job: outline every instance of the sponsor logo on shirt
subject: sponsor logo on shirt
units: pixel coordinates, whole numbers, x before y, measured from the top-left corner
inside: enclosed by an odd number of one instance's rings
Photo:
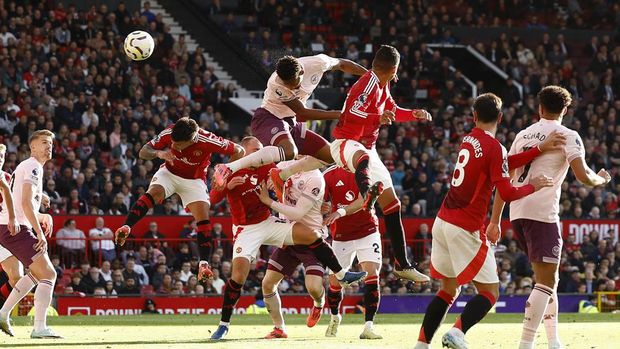
[[[349,202],[351,202],[355,199],[355,195],[354,195],[353,191],[349,190],[350,191],[347,191],[345,195],[345,199]]]

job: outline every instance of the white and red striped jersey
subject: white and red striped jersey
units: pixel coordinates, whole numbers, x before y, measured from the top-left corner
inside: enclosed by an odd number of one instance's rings
[[[171,149],[172,153],[176,158],[171,161],[166,161],[163,165],[172,173],[180,177],[187,179],[206,179],[207,168],[210,163],[212,153],[219,153],[229,155],[233,154],[234,150],[234,143],[203,129],[200,129],[193,140],[194,143],[181,151],[171,148],[172,141],[171,136],[173,125],[165,129],[157,136],[149,142],[150,146],[157,150]]]

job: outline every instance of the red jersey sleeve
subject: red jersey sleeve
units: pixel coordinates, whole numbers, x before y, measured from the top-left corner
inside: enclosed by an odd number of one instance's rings
[[[235,148],[235,143],[214,134],[205,130],[201,130],[199,135],[199,139],[204,142],[207,146],[209,152],[214,153],[218,153],[228,155],[233,155]]]
[[[506,149],[498,142],[494,148],[490,161],[490,167],[491,181],[496,187],[502,199],[507,202],[517,200],[534,192],[534,187],[530,184],[520,187],[513,187],[510,182],[508,158]]]
[[[169,147],[171,144],[171,137],[172,127],[168,127],[161,132],[149,142],[149,144],[153,149],[158,150],[162,150]]]
[[[394,100],[391,95],[389,87],[386,90],[389,95],[386,101],[385,110],[389,110],[395,112],[395,121],[400,122],[414,121],[413,113],[412,115],[413,110],[399,107]]]
[[[216,188],[212,188],[210,191],[209,195],[210,199],[212,205],[218,203],[223,200],[227,193],[227,189],[219,190],[214,189]]]

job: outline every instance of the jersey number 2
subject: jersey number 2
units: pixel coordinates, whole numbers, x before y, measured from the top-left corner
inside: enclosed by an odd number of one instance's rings
[[[463,149],[458,153],[457,164],[456,162],[451,183],[452,187],[458,187],[463,183],[465,174],[465,168],[470,158],[470,151],[467,149]]]

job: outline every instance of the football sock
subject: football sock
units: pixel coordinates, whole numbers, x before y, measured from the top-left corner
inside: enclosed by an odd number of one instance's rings
[[[468,330],[481,320],[482,320],[495,303],[496,299],[491,293],[483,291],[471,299],[470,300],[465,307],[461,315],[456,321],[454,327],[460,329],[463,333],[467,333]]]
[[[385,207],[383,211],[385,224],[390,240],[395,259],[395,263],[398,269],[410,267],[411,265],[407,257],[407,249],[405,241],[405,235],[402,223],[401,210],[400,202],[397,199]]]
[[[252,167],[259,167],[267,164],[280,162],[287,160],[283,148],[275,146],[265,146],[265,147],[253,153],[231,162],[225,165],[234,173],[242,169]]]
[[[548,339],[548,343],[552,344],[555,343],[559,343],[558,326],[558,310],[559,304],[558,302],[557,291],[554,291],[552,296],[550,298],[544,316],[544,325],[546,333]]]
[[[319,238],[313,243],[308,246],[313,252],[317,258],[323,265],[328,267],[332,272],[336,273],[338,279],[342,279],[344,276],[343,268],[340,265],[336,257],[332,248],[323,238]]]
[[[313,295],[311,291],[310,294],[313,299],[313,301],[314,307],[323,309],[325,302],[324,298],[325,294],[324,288],[321,288],[322,293],[318,296]]]
[[[34,322],[34,330],[39,331],[44,330],[47,326],[46,327],[47,310],[51,303],[54,285],[54,281],[44,279],[40,280],[35,291],[34,296],[34,305],[35,309]]]
[[[281,310],[281,300],[278,292],[277,291],[270,294],[264,296],[264,300],[266,308],[268,311],[273,323],[275,327],[284,330],[285,326]]]
[[[379,304],[380,299],[379,284],[379,280],[378,276],[369,276],[365,281],[365,287],[363,300],[365,309],[365,321],[372,322],[377,311]]]
[[[145,193],[136,201],[129,211],[125,221],[125,225],[132,227],[141,219],[146,215],[149,209],[153,207],[155,203],[153,197],[149,193]]]
[[[9,314],[16,304],[24,298],[37,283],[36,278],[29,273],[18,280],[13,289],[7,298],[4,304],[0,310],[0,318],[5,320],[8,319]]]
[[[361,196],[365,197],[367,193],[370,186],[369,163],[369,155],[364,153],[359,159],[356,167],[355,168],[355,179]]]
[[[224,291],[224,296],[222,308],[221,319],[222,322],[229,323],[235,306],[240,297],[242,285],[239,284],[230,278],[226,283]]]
[[[208,261],[210,256],[212,244],[212,239],[210,235],[212,227],[208,219],[197,222],[197,233],[196,237],[200,256],[200,260]]]
[[[425,343],[430,343],[435,333],[441,324],[449,308],[458,295],[453,296],[443,290],[439,290],[428,306],[424,317],[421,329],[420,329],[418,341]]]
[[[521,342],[525,344],[534,342],[535,335],[546,311],[546,308],[553,293],[554,290],[542,284],[538,283],[534,287],[526,303]]]
[[[338,286],[330,285],[329,288],[327,298],[328,305],[331,311],[331,315],[338,315],[341,303],[343,298],[342,288],[339,284]]]
[[[281,169],[280,174],[280,178],[285,181],[291,176],[297,173],[311,171],[322,167],[326,165],[325,163],[314,157],[310,156],[306,156]]]

